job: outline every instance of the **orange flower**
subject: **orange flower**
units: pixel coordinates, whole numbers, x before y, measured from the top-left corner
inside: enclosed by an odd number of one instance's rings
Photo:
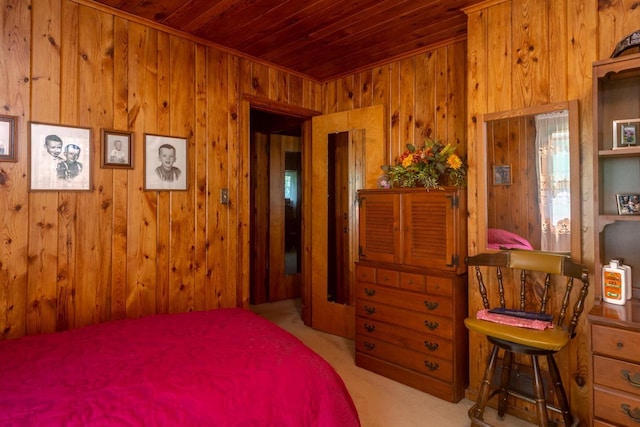
[[[451,168],[455,170],[457,170],[462,166],[462,162],[460,158],[455,154],[450,154],[447,159],[447,165]]]

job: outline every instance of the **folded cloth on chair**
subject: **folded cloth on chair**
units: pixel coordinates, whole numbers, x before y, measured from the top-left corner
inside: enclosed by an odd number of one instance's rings
[[[539,330],[543,330],[553,327],[553,322],[547,321],[529,319],[502,314],[492,313],[488,309],[484,309],[477,312],[476,317],[478,319],[513,326]]]

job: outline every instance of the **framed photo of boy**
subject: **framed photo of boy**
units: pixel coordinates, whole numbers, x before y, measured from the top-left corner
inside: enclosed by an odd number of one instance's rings
[[[493,169],[494,185],[512,185],[511,169],[511,165],[507,164],[501,165],[494,165]]]
[[[145,134],[144,161],[144,190],[149,191],[174,191],[187,190],[187,138],[182,138],[149,134]]]
[[[91,191],[91,128],[33,122],[29,122],[28,166],[29,172],[29,190],[58,191],[68,190],[79,191]]]
[[[640,194],[616,194],[617,207],[619,215],[640,215]]]
[[[615,120],[613,123],[613,148],[633,147],[638,145],[638,126],[640,122],[640,119],[629,119],[627,120]]]
[[[16,116],[0,115],[0,161],[15,162],[17,161],[16,152],[16,128],[17,118]]]
[[[102,129],[101,149],[102,153],[101,158],[101,168],[116,168],[133,169],[133,133],[123,131],[108,129]]]

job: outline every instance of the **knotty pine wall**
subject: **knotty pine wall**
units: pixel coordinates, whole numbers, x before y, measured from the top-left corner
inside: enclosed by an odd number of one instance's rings
[[[594,210],[592,198],[594,184],[592,177],[594,149],[592,133],[592,62],[608,58],[619,40],[640,28],[640,11],[635,0],[622,0],[607,2],[592,0],[520,0],[502,1],[492,0],[468,10],[468,132],[469,152],[475,153],[479,142],[475,123],[482,113],[500,111],[578,98],[580,113],[580,156],[582,239],[582,261],[594,273]],[[589,426],[591,422],[591,383],[589,337],[584,315],[576,336],[568,350],[561,352],[558,359],[572,409]],[[469,396],[474,397],[479,387],[489,349],[485,338],[474,334],[470,334],[471,359]],[[469,190],[469,253],[474,254],[479,251],[476,171],[484,166],[476,163],[471,155]],[[470,312],[475,312],[481,305],[476,286],[470,288]],[[593,292],[591,292],[585,309],[587,313],[593,303]]]
[[[242,223],[249,195],[240,193],[247,180],[239,175],[240,135],[239,103],[244,94],[319,111],[321,87],[319,83],[211,47],[141,22],[136,22],[84,3],[65,0],[0,0],[0,102],[3,114],[18,115],[17,163],[0,163],[0,339],[64,330],[111,319],[245,305],[249,296],[239,294],[239,278],[248,273],[248,266],[238,261],[247,224]],[[91,127],[93,192],[28,192],[27,162],[28,120]],[[143,192],[143,133],[163,134],[188,138],[188,192]],[[134,170],[100,169],[100,133],[101,127],[134,131]],[[229,187],[231,205],[219,205],[219,189]]]

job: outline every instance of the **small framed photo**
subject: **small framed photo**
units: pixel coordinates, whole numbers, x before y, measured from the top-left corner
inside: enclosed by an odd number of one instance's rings
[[[616,198],[618,213],[620,215],[640,215],[640,194],[616,194]]]
[[[613,123],[613,149],[638,146],[638,136],[640,119],[630,119],[626,120],[615,120]]]
[[[17,118],[16,116],[0,115],[0,161],[15,162],[17,161],[16,152],[16,132]]]
[[[511,164],[503,164],[501,165],[494,165],[493,170],[493,179],[494,185],[511,185],[512,183]]]
[[[91,128],[53,124],[29,122],[29,163],[29,190],[58,191],[68,190],[79,191],[91,191]]]
[[[187,166],[188,162],[187,151],[187,138],[182,138],[149,134],[145,134],[144,161],[144,190],[148,191],[187,190]]]
[[[133,169],[133,133],[123,131],[108,129],[102,129],[102,135],[101,148],[102,153],[101,158],[101,168],[116,168]]]

